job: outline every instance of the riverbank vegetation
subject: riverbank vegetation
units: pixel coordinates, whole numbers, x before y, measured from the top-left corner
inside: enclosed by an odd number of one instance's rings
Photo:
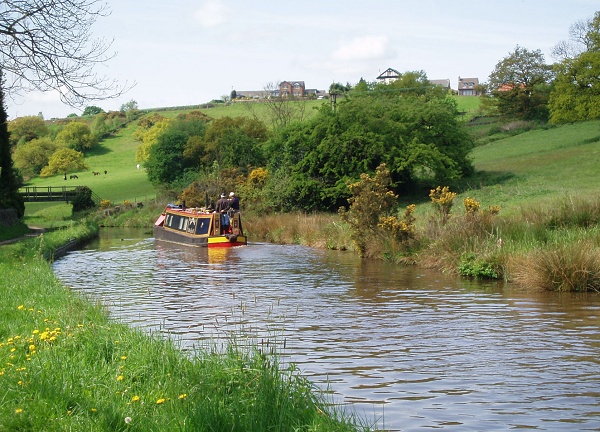
[[[174,431],[226,430],[230,431],[301,430],[354,431],[368,429],[356,425],[356,419],[324,399],[321,393],[291,365],[283,363],[283,356],[273,350],[273,345],[262,346],[249,335],[239,334],[221,346],[208,345],[184,354],[173,341],[147,334],[110,319],[102,305],[89,301],[65,287],[55,278],[47,259],[60,247],[73,239],[84,240],[98,231],[94,224],[75,224],[69,227],[16,243],[0,247],[0,274],[3,296],[0,312],[3,318],[0,323],[0,386],[1,390],[0,429],[5,430]]]

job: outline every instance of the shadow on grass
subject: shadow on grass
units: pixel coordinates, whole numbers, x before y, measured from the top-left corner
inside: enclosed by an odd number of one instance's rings
[[[467,177],[443,184],[432,186],[431,182],[417,182],[408,190],[399,192],[399,201],[400,205],[417,204],[421,204],[430,202],[429,196],[431,189],[437,186],[448,186],[452,192],[462,193],[471,190],[477,190],[488,186],[505,184],[517,177],[514,173],[502,171],[479,171],[471,176]]]
[[[100,143],[91,149],[87,150],[86,152],[86,156],[102,156],[111,153],[113,150],[110,149],[104,145],[103,144],[112,139],[115,139],[115,137],[107,137],[109,138],[104,138],[101,143]]]
[[[501,185],[518,177],[513,173],[505,171],[477,171],[474,175],[460,179],[453,184],[453,190],[460,193],[470,190],[477,190],[488,186]]]

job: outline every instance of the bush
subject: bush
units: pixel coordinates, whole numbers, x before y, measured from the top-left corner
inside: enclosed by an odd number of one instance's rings
[[[72,202],[73,209],[72,212],[75,213],[87,210],[95,207],[95,203],[92,198],[92,190],[88,187],[82,186],[76,188],[76,195]]]

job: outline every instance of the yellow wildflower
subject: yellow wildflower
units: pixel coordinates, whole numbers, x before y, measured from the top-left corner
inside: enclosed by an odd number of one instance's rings
[[[124,379],[123,375],[119,375],[117,378],[117,381],[122,381]]]
[[[132,401],[135,402],[139,401],[140,397],[136,395],[132,397]]]
[[[163,404],[165,401],[165,399],[163,398],[161,398],[157,400],[156,403],[159,404]]]

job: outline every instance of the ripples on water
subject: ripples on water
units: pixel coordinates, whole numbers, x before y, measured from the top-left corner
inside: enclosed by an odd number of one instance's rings
[[[596,295],[525,294],[506,288],[463,281],[420,269],[401,268],[383,263],[361,261],[351,254],[314,250],[298,246],[256,244],[231,250],[195,250],[159,244],[151,240],[108,238],[86,250],[73,252],[54,264],[55,273],[68,286],[102,300],[115,317],[139,327],[163,332],[180,341],[184,349],[242,330],[256,336],[257,340],[273,340],[286,359],[297,364],[305,376],[331,391],[336,401],[351,402],[360,415],[377,422],[377,428],[407,431],[429,429],[489,431],[515,429],[566,431],[600,430],[600,298]]]

